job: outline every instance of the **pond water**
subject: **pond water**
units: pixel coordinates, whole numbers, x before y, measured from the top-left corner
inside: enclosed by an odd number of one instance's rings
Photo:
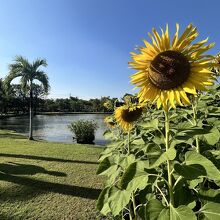
[[[103,136],[103,133],[107,128],[103,120],[108,115],[102,114],[64,114],[60,115],[38,115],[34,116],[33,123],[33,136],[36,138],[48,141],[59,142],[73,143],[73,133],[69,130],[68,126],[74,121],[81,119],[89,120],[93,120],[97,123],[98,127],[95,134],[95,144],[104,145],[106,142]],[[0,129],[4,129],[13,130],[24,135],[28,135],[29,129],[29,116],[20,116],[18,117],[13,117],[2,119],[0,119]]]

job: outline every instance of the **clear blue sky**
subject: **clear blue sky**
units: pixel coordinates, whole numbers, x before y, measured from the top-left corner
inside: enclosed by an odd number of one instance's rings
[[[31,61],[39,57],[47,59],[48,63],[47,71],[50,81],[51,86],[50,97],[68,97],[70,93],[81,98],[89,98],[105,96],[119,97],[126,93],[131,93],[133,87],[129,82],[129,77],[134,71],[130,70],[127,63],[130,58],[129,53],[134,49],[135,45],[142,45],[142,39],[147,38],[147,34],[153,26],[157,28],[164,27],[167,22],[173,33],[175,25],[178,21],[183,29],[190,22],[197,26],[200,33],[199,38],[210,37],[210,42],[216,42],[215,48],[210,51],[214,54],[220,51],[220,32],[219,15],[220,1],[216,0],[186,0],[182,1],[174,0],[60,0],[0,0],[0,77],[4,77],[7,73],[7,67],[16,55],[22,55],[26,57]]]

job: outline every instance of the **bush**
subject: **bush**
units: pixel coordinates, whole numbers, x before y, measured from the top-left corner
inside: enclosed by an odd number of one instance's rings
[[[96,123],[94,121],[90,120],[79,120],[70,124],[69,128],[75,135],[75,136],[77,143],[88,144],[92,144],[95,138],[95,131],[96,131],[98,127]]]

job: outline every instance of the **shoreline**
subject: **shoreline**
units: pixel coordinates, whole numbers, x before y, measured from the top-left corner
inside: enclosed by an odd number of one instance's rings
[[[114,112],[39,112],[35,115],[55,115],[70,114],[111,114]]]
[[[38,112],[34,115],[62,115],[66,114],[64,115],[70,114],[68,115],[81,114],[99,114],[108,115],[114,113],[112,112]],[[19,117],[28,116],[29,114],[30,113],[27,113],[23,114],[12,114],[0,115],[0,119],[3,119],[13,117]]]

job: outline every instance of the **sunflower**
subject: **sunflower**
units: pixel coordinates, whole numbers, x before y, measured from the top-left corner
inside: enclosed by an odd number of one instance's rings
[[[214,71],[215,75],[219,76],[220,74],[220,65],[217,67],[217,66],[212,69]],[[215,57],[214,62],[218,64],[220,64],[220,54],[219,52]]]
[[[104,121],[109,128],[114,128],[116,124],[115,119],[114,121],[114,117],[110,116],[106,116],[108,117],[105,117]]]
[[[126,105],[118,107],[115,109],[114,116],[117,122],[124,131],[126,132],[130,131],[133,127],[134,126],[134,122],[142,115],[143,107],[140,105],[136,105],[134,104],[130,106]]]
[[[156,102],[159,109],[161,105],[167,110],[168,105],[174,108],[178,105],[184,105],[191,104],[187,94],[197,95],[198,90],[204,91],[208,88],[205,87],[212,85],[214,78],[210,69],[218,64],[212,63],[213,57],[209,55],[204,55],[205,52],[214,46],[214,43],[206,45],[205,44],[208,40],[208,38],[193,44],[191,43],[198,35],[197,29],[190,23],[179,38],[179,24],[176,24],[176,32],[171,43],[167,24],[166,30],[161,29],[162,34],[161,35],[154,29],[148,34],[152,41],[152,44],[144,40],[145,47],[139,47],[139,53],[131,53],[133,61],[128,63],[135,69],[139,71],[131,76],[131,82],[141,89],[138,95],[140,101],[143,102],[147,101]]]
[[[107,110],[113,110],[114,108],[114,102],[113,104],[111,100],[107,100],[103,105]]]

